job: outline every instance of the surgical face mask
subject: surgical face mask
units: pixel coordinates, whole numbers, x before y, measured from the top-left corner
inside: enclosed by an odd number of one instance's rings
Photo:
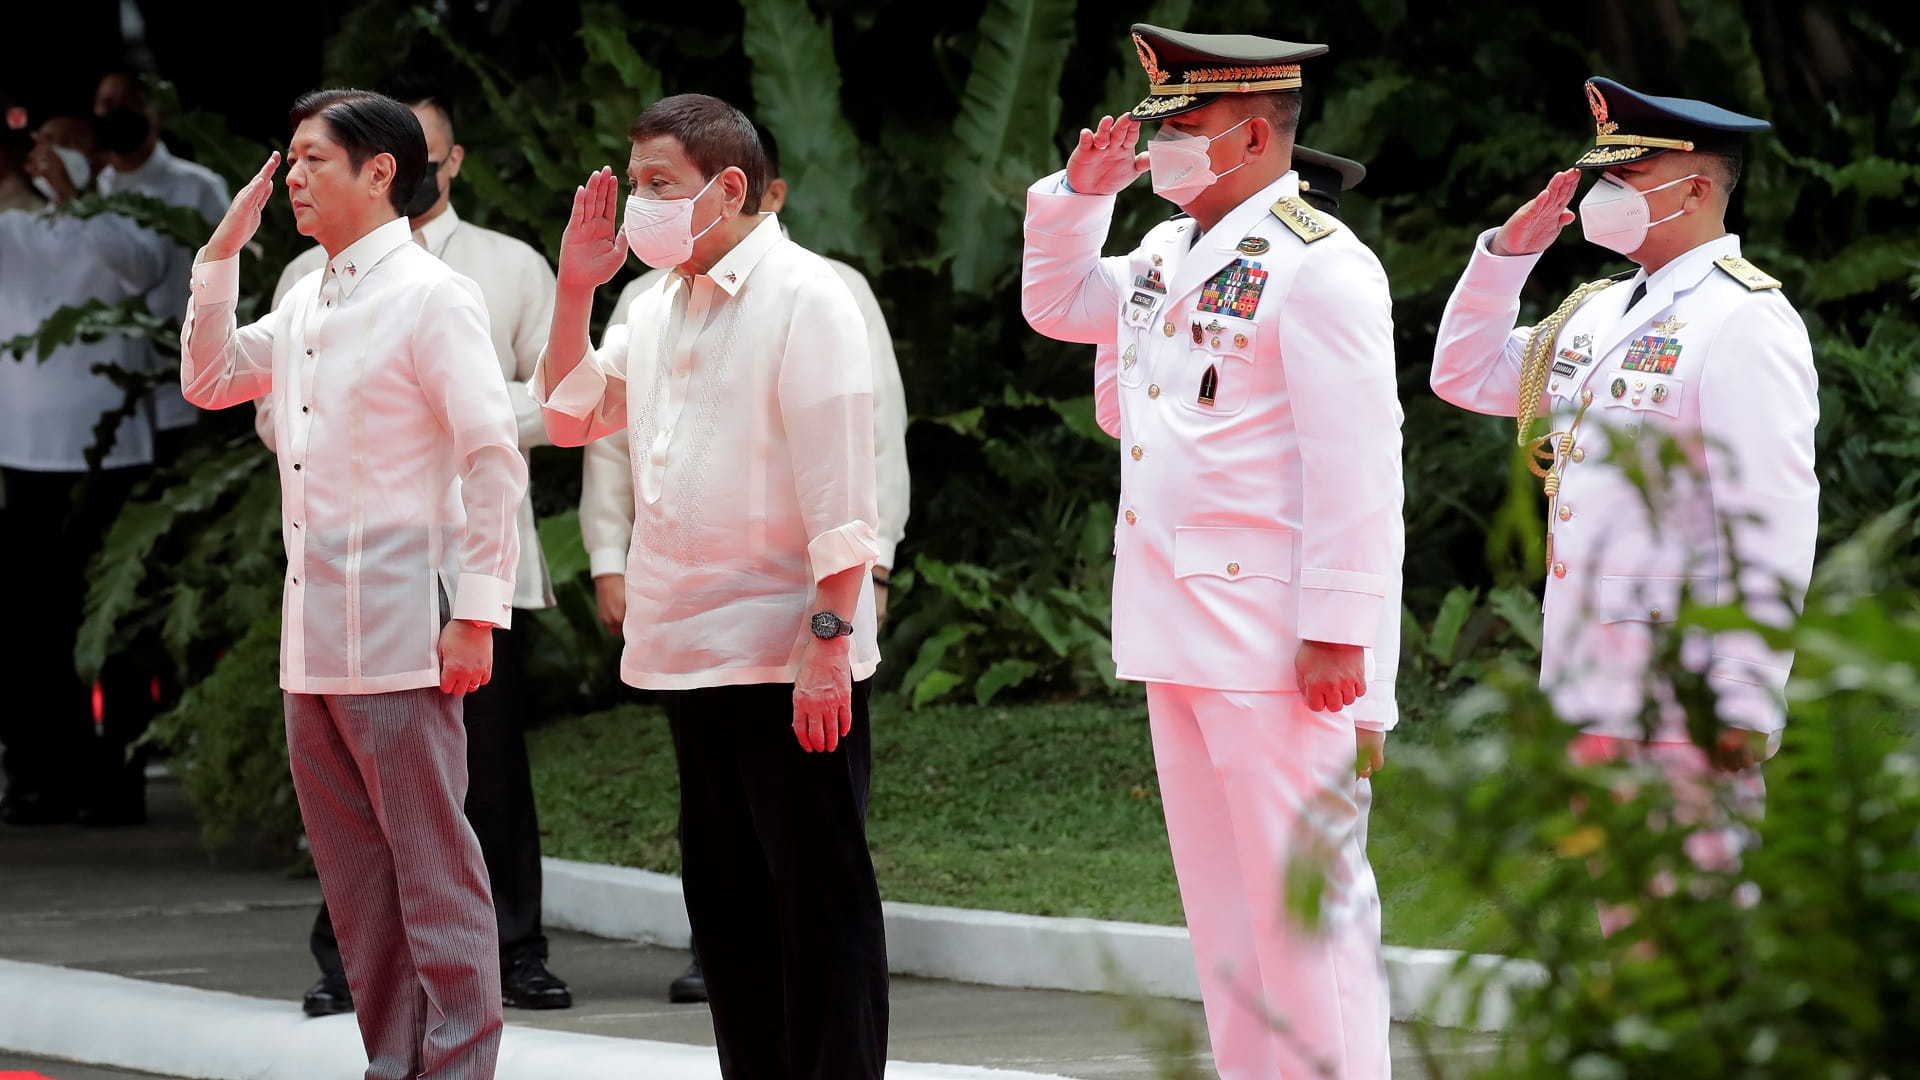
[[[719,223],[720,217],[697,234],[691,231],[695,205],[718,178],[717,173],[694,197],[682,199],[647,199],[636,194],[629,196],[622,227],[632,252],[649,267],[661,269],[679,266],[690,258],[696,241]]]
[[[63,163],[71,182],[76,190],[84,191],[91,177],[91,168],[86,156],[77,151],[65,147],[53,146],[53,150]],[[34,176],[32,180],[33,185],[48,202],[58,202],[58,195],[49,181],[45,177]]]
[[[1244,166],[1245,161],[1221,174],[1213,173],[1209,152],[1210,143],[1249,122],[1244,120],[1213,136],[1178,134],[1165,127],[1148,145],[1152,190],[1177,205],[1183,206],[1224,176]]]
[[[1650,229],[1685,214],[1684,207],[1656,221],[1649,221],[1651,210],[1646,195],[1699,177],[1700,174],[1691,174],[1643,191],[1604,173],[1580,202],[1578,212],[1584,236],[1589,242],[1624,255],[1630,255],[1642,246]]]
[[[442,163],[428,160],[426,169],[405,211],[405,217],[414,218],[426,214],[438,201],[441,193],[438,181],[438,176]]]

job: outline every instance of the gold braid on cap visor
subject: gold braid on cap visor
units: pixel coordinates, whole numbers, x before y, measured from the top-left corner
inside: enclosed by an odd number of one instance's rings
[[[1204,68],[1188,71],[1185,82],[1156,84],[1149,87],[1149,96],[1182,96],[1202,94],[1300,89],[1302,84],[1301,67],[1297,64],[1244,67]]]

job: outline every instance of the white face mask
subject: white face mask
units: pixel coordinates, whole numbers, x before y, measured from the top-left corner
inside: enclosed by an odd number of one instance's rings
[[[1248,122],[1247,118],[1214,136],[1179,134],[1165,127],[1148,145],[1152,187],[1155,193],[1182,207],[1221,178],[1244,166],[1245,162],[1217,175],[1212,171],[1209,149],[1211,142],[1229,133]]]
[[[649,267],[663,269],[679,266],[690,258],[696,241],[719,223],[720,217],[696,234],[691,230],[695,204],[718,179],[717,173],[694,197],[679,199],[648,199],[635,194],[628,197],[622,227],[632,252]]]
[[[53,150],[63,163],[73,186],[77,190],[84,191],[91,177],[91,169],[87,158],[79,152],[66,147],[54,146]],[[46,178],[37,176],[32,178],[33,185],[48,202],[58,202],[58,196],[53,187]]]
[[[1650,221],[1650,209],[1646,195],[1697,178],[1701,174],[1691,174],[1643,191],[1604,173],[1580,202],[1578,212],[1584,236],[1589,242],[1624,255],[1630,255],[1642,246],[1650,229],[1680,216],[1686,212],[1684,208],[1656,221]]]

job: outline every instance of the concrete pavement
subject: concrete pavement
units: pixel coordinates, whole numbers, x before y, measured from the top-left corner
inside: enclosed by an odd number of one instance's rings
[[[0,830],[0,958],[81,969],[286,1002],[290,1011],[316,975],[305,945],[319,887],[268,868],[212,865],[202,851],[176,785],[158,780],[152,786],[153,823],[143,828],[99,831],[68,827]],[[1182,1049],[1204,1043],[1198,1006],[1061,992],[1009,990],[895,977],[890,1055],[895,1059],[1023,1070],[1091,1080],[1148,1080],[1173,1075],[1167,1067],[1204,1067],[1204,1059]],[[510,1010],[508,1021],[537,1028],[711,1046],[711,1028],[704,1007],[666,1004],[665,986],[687,963],[682,952],[570,934],[554,934],[552,965],[575,990],[575,1009],[543,1013]],[[1441,1061],[1463,1065],[1487,1045],[1486,1039],[1441,1033]],[[1404,1030],[1396,1030],[1396,1074],[1402,1077],[1428,1077]],[[19,1067],[61,1080],[115,1080],[131,1074],[31,1065]],[[0,1073],[17,1068],[0,1056]]]

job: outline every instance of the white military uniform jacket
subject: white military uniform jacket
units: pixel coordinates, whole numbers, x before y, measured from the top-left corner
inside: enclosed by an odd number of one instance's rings
[[[1592,295],[1567,318],[1557,338],[1544,403],[1556,432],[1566,431],[1589,397],[1550,509],[1542,682],[1562,717],[1602,734],[1640,738],[1654,625],[1675,622],[1683,594],[1699,603],[1730,603],[1744,595],[1750,615],[1783,626],[1805,593],[1814,557],[1819,490],[1813,466],[1818,382],[1804,323],[1776,286],[1739,259],[1739,238],[1729,235],[1694,248],[1649,277],[1643,272]],[[1515,327],[1521,288],[1538,256],[1501,257],[1490,254],[1484,233],[1442,316],[1431,381],[1441,398],[1476,412],[1512,416],[1516,409],[1519,368],[1532,327]],[[1773,733],[1785,726],[1783,692],[1793,656],[1768,649],[1750,632],[1689,639],[1681,655],[1693,670],[1706,670],[1725,723]],[[1666,687],[1657,687],[1660,741],[1686,741],[1685,720]],[[1651,503],[1623,465],[1649,463]],[[1657,460],[1663,446],[1678,449],[1681,463],[1663,473]],[[1647,294],[1629,310],[1629,298],[1644,280]]]
[[[1401,444],[1388,283],[1377,259],[1349,230],[1298,201],[1298,177],[1291,172],[1230,212],[1209,234],[1184,216],[1159,225],[1131,255],[1101,258],[1115,199],[1065,192],[1061,173],[1041,180],[1028,192],[1022,309],[1033,328],[1056,339],[1116,347],[1123,480],[1115,546],[1113,645],[1119,677],[1229,691],[1296,692],[1295,659],[1302,639],[1356,645],[1368,649],[1368,693],[1346,712],[1359,726],[1387,730],[1398,720],[1395,702],[1403,552]]]

